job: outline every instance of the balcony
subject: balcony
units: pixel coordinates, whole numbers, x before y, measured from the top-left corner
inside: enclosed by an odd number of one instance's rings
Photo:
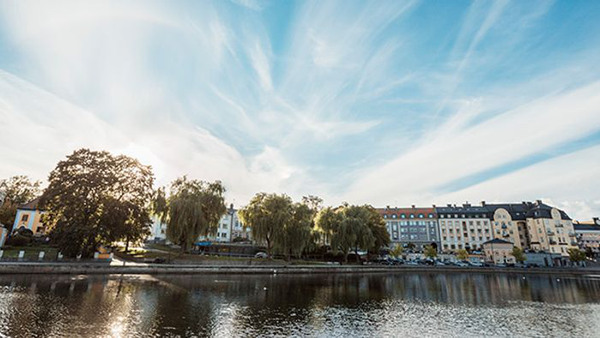
[[[554,236],[555,234],[555,232],[551,231],[547,231],[547,235],[550,236]]]
[[[554,240],[549,240],[549,244],[551,245],[555,245],[558,243]]]

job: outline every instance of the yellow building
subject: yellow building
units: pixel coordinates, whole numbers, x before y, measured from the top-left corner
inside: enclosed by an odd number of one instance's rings
[[[32,231],[34,235],[38,236],[42,236],[46,234],[46,228],[42,222],[41,218],[44,212],[38,209],[39,198],[37,198],[26,204],[22,205],[18,207],[17,212],[13,226],[13,231],[23,227]]]
[[[514,256],[512,256],[512,251],[514,247],[514,243],[510,242],[497,238],[483,243],[483,249],[486,261],[495,264],[515,264],[516,261]]]
[[[571,248],[577,248],[576,236],[572,220],[562,211],[544,204],[540,201],[537,201],[532,209],[528,212],[526,221],[527,223],[527,231],[529,235],[530,249],[537,251],[542,251],[550,253],[557,253],[563,256],[568,256],[567,250]]]
[[[526,230],[526,212],[523,210],[519,210],[518,205],[504,205],[495,209],[492,218],[492,225],[494,238],[502,239],[514,243],[515,246],[524,249],[528,247],[528,238]]]

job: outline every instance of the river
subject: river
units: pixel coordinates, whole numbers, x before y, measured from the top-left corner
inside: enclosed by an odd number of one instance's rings
[[[443,273],[400,273],[396,274],[332,275],[220,275],[116,276],[20,275],[0,276],[0,335],[14,337],[81,336],[85,337],[192,336],[304,336],[337,337],[460,336],[569,336],[588,337],[597,336],[600,331],[600,276],[568,277],[547,275]]]

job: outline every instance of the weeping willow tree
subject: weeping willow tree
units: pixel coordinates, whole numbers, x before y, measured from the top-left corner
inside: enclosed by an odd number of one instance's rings
[[[275,237],[274,245],[276,249],[285,255],[288,262],[292,256],[300,257],[304,249],[309,246],[312,238],[312,226],[314,213],[308,205],[301,203],[296,203],[294,204],[290,204],[290,216],[287,222],[283,223],[281,227],[277,228],[275,232],[276,236]]]
[[[175,180],[171,185],[170,195],[165,204],[160,200],[164,198],[164,193],[159,192],[155,203],[155,207],[158,213],[162,214],[162,219],[166,220],[167,228],[166,234],[168,239],[172,242],[180,245],[184,252],[197,240],[199,236],[207,236],[216,233],[220,219],[226,211],[226,207],[224,201],[224,196],[225,189],[220,181],[209,182],[194,180],[188,180],[185,176]]]
[[[354,251],[358,260],[358,250],[363,250],[378,251],[381,247],[389,245],[390,239],[385,227],[385,223],[379,214],[372,207],[367,205],[361,206],[345,204],[337,208],[328,207],[321,210],[316,217],[316,225],[320,232],[325,243],[330,244],[334,252],[342,253],[345,262],[347,262],[350,251]]]

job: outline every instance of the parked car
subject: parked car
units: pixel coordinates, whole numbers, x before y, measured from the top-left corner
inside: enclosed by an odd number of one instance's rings
[[[477,262],[469,261],[469,265],[476,267],[483,267],[483,264],[481,262]]]
[[[268,254],[264,252],[259,252],[257,253],[256,253],[254,257],[256,258],[260,258],[264,259],[268,258]]]
[[[410,260],[405,263],[408,265],[416,265],[420,264],[418,262],[413,260]]]
[[[462,267],[468,267],[469,265],[469,264],[463,261],[460,261],[456,263],[457,266]]]
[[[446,264],[444,262],[440,261],[436,261],[435,264],[437,266],[445,266]]]

